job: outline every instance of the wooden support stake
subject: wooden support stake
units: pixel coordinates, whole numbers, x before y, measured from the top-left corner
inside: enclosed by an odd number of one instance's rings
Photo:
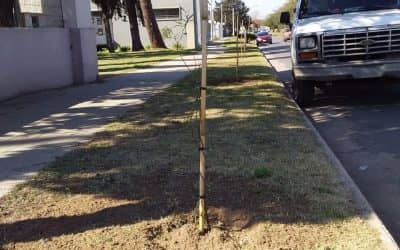
[[[207,78],[207,58],[208,16],[208,0],[202,0],[202,42],[202,67],[201,72],[200,105],[200,122],[199,131],[200,141],[199,145],[200,159],[200,168],[199,191],[199,230],[201,234],[204,234],[208,228],[207,215],[207,210],[205,202],[206,188],[206,133],[206,112]]]

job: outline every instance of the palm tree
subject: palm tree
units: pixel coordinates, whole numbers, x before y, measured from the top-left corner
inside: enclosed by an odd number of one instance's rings
[[[1,0],[0,3],[0,27],[10,27],[14,26],[14,0]]]
[[[139,5],[137,1],[138,0],[126,0],[125,2],[129,19],[130,25],[130,29],[132,44],[132,50],[135,51],[139,51],[144,49],[143,45],[141,41],[140,36],[138,22],[137,10],[139,9]]]
[[[111,28],[111,20],[116,13],[120,13],[122,5],[121,0],[91,0],[101,8],[103,20],[105,27],[106,38],[107,42],[107,46],[110,52],[113,53],[115,52],[114,40],[113,40]]]
[[[144,25],[146,28],[148,33],[152,48],[166,48],[166,46],[164,42],[160,31],[153,11],[151,0],[139,0],[141,10],[143,17]]]

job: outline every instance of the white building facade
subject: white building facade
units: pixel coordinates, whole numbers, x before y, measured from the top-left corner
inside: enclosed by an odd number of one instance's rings
[[[199,47],[201,42],[201,29],[200,0],[152,0],[152,5],[160,30],[163,35],[165,43],[169,47],[173,47],[178,45],[185,48],[191,49]],[[127,15],[123,14],[122,17],[115,16],[112,21],[112,32],[115,43],[120,46],[131,46],[131,39],[129,21]],[[92,4],[92,12],[94,25],[97,25],[97,41],[98,45],[106,45],[104,26],[101,19],[101,13],[98,7]],[[150,44],[149,38],[147,32],[140,19],[138,21],[141,40],[145,47]]]
[[[18,20],[21,22],[18,26],[29,27],[63,27],[63,11],[62,0],[18,0],[20,8],[20,12],[23,16]]]
[[[7,28],[0,28],[0,63],[2,67],[0,74],[0,100],[10,98],[22,94],[45,89],[59,88],[70,85],[96,81],[98,72],[95,33],[95,29],[91,21],[90,0],[20,0],[20,12],[18,16],[19,27]]]

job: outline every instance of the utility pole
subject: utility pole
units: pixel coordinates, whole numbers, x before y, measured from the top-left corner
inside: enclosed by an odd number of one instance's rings
[[[210,6],[211,12],[210,10],[211,18],[211,40],[213,40],[215,36],[215,31],[214,16],[213,1],[211,1],[211,8]]]
[[[220,30],[221,28],[220,33],[222,39],[224,36],[224,27],[223,12],[223,4],[222,0],[221,0],[220,5]]]
[[[221,0],[220,7],[220,21],[222,25],[224,23],[223,16],[223,4],[222,0]]]
[[[201,36],[202,44],[202,61],[201,76],[200,99],[200,114],[199,135],[200,139],[199,148],[200,161],[199,196],[199,230],[200,234],[204,234],[208,228],[207,215],[207,210],[205,202],[206,178],[206,107],[207,85],[207,57],[208,15],[208,0],[202,0],[202,27],[201,25],[202,33],[202,38]]]
[[[232,8],[232,36],[235,36],[235,10],[236,9]]]
[[[237,32],[236,37],[236,53],[237,51],[236,58],[236,69],[235,73],[236,77],[236,82],[239,82],[239,32]],[[236,24],[237,22],[237,31],[239,31],[239,13],[237,16]]]

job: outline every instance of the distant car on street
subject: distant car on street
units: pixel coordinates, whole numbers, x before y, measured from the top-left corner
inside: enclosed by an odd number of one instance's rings
[[[284,29],[282,35],[283,33],[283,41],[286,42],[290,40],[291,40],[292,33],[290,29],[288,28],[286,28]]]
[[[262,44],[272,44],[272,35],[268,32],[262,31],[264,32],[261,32],[257,33],[256,43],[257,45],[258,46]]]

